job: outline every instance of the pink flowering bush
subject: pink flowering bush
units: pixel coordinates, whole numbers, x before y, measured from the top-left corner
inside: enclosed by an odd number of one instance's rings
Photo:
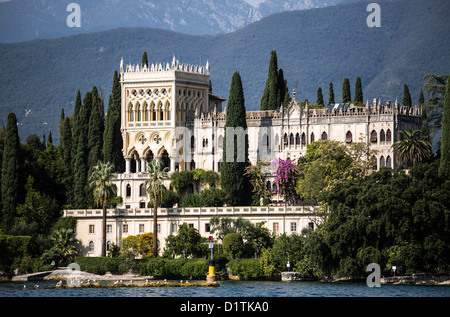
[[[295,205],[298,200],[298,196],[295,189],[296,187],[296,179],[299,175],[300,171],[296,164],[288,158],[286,161],[280,158],[275,160],[271,164],[275,171],[276,169],[276,175],[275,182],[278,184],[277,189],[278,193],[284,196],[286,204],[291,205]]]

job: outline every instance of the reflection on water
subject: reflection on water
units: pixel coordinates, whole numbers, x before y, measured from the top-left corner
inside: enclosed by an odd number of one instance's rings
[[[363,283],[332,283],[310,282],[273,282],[251,281],[220,281],[220,287],[211,288],[203,287],[133,287],[111,288],[79,288],[75,287],[70,289],[42,289],[47,286],[55,286],[57,281],[39,281],[37,282],[0,282],[0,297],[450,297],[450,286],[394,285],[382,285],[378,288],[372,288]],[[34,289],[35,284],[40,287]]]

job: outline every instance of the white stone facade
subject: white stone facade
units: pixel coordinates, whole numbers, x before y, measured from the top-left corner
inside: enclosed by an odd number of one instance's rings
[[[108,221],[112,227],[108,240],[117,243],[125,236],[123,224],[127,223],[128,234],[137,234],[152,231],[151,211],[146,209],[148,200],[144,188],[146,162],[156,159],[162,160],[171,172],[199,168],[220,172],[226,111],[221,108],[224,99],[209,93],[209,62],[205,67],[181,64],[174,56],[171,64],[151,64],[149,68],[120,64],[120,75],[122,94],[121,117],[121,128],[123,139],[123,154],[126,164],[126,171],[117,177],[118,195],[123,197],[123,203]],[[335,140],[349,143],[361,141],[370,143],[370,147],[378,151],[373,160],[373,168],[378,169],[382,166],[397,167],[392,144],[399,139],[399,131],[421,128],[420,109],[414,107],[409,112],[398,104],[387,101],[384,105],[376,98],[370,105],[368,101],[364,107],[356,107],[352,104],[333,104],[324,109],[309,109],[308,104],[304,107],[296,100],[294,91],[290,105],[279,110],[261,111],[250,111],[246,112],[249,146],[249,160],[255,164],[257,160],[270,161],[279,158],[297,159],[305,154],[308,143],[319,140]],[[203,235],[208,234],[203,228],[213,213],[192,212],[187,209],[176,209],[165,211],[160,207],[162,213],[166,212],[161,224],[160,244],[164,247],[164,240],[183,220],[194,225]],[[89,210],[79,214],[74,210],[74,216],[79,217],[78,236],[88,251],[89,243],[94,244],[93,251],[86,254],[98,254],[101,234],[101,218],[88,215]],[[286,221],[297,221],[300,230],[311,222],[306,214],[301,212],[290,214],[289,218],[276,218],[280,213],[264,213],[259,217],[252,217],[252,221],[266,221],[267,228],[274,230],[273,222],[283,223],[281,232],[286,232]],[[270,178],[267,185],[276,193],[276,186]],[[94,225],[94,233],[89,233],[89,225]],[[274,200],[281,198],[274,194]],[[221,211],[220,215],[228,214]],[[246,217],[251,215],[243,212]]]

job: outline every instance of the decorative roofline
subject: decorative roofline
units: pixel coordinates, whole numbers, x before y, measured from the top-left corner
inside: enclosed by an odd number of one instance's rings
[[[128,64],[124,66],[123,58],[121,58],[120,67],[120,73],[135,73],[139,72],[143,73],[148,72],[148,73],[152,72],[175,71],[197,74],[206,75],[210,75],[210,68],[209,61],[207,61],[205,66],[194,65],[181,63],[176,59],[174,54],[171,65],[167,62],[165,66],[164,63],[153,63],[147,67],[147,65],[141,66],[138,64]]]

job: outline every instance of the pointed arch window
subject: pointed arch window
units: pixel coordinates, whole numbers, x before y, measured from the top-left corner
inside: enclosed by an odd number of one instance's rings
[[[386,140],[386,135],[383,128],[382,130],[381,128],[380,135],[380,142],[385,142]]]
[[[352,135],[351,131],[347,131],[346,136],[345,142],[348,144],[352,143]]]
[[[328,136],[326,132],[324,131],[321,136],[321,140],[327,140],[328,138]]]
[[[387,129],[386,134],[386,142],[390,142],[392,141],[392,137],[391,130],[389,129]]]
[[[310,141],[311,143],[315,141],[314,137],[315,139],[315,137],[313,132],[312,132],[310,137]]]
[[[372,130],[370,137],[370,142],[373,143],[377,143],[377,132],[374,130]]]

